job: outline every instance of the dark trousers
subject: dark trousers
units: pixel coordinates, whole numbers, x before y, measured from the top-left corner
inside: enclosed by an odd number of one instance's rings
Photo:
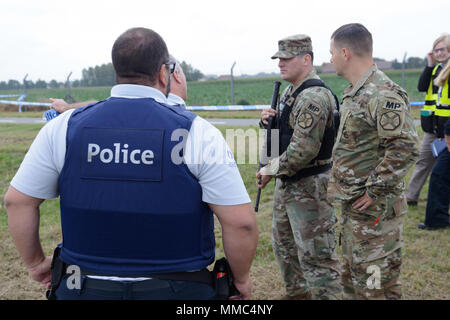
[[[426,208],[425,225],[432,227],[450,226],[449,213],[448,214],[450,199],[450,154],[446,147],[439,155],[432,171],[429,183],[427,206]]]
[[[67,285],[67,281],[70,275],[65,275],[56,291],[56,296],[57,300],[214,300],[216,295],[214,289],[210,286],[206,284],[194,282],[153,279],[141,281],[133,282],[128,281],[122,282],[107,280],[102,280],[89,278],[83,275],[81,278],[79,289],[71,289]]]

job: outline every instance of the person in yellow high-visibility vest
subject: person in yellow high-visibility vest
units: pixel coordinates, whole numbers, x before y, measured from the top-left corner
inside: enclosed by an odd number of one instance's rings
[[[416,164],[411,178],[408,185],[406,192],[407,201],[409,205],[417,205],[420,192],[432,170],[435,160],[431,151],[430,145],[437,137],[437,132],[438,122],[444,120],[437,117],[446,114],[450,111],[449,109],[436,111],[436,104],[439,89],[443,90],[441,97],[447,97],[447,106],[448,104],[448,79],[447,86],[437,87],[433,82],[439,75],[443,67],[450,57],[447,40],[448,34],[444,34],[436,39],[433,44],[433,49],[427,55],[427,64],[420,77],[418,85],[418,90],[426,93],[424,108],[421,112],[421,120],[422,128],[424,132],[424,136],[421,144],[419,158]],[[444,121],[441,125],[443,129]]]
[[[450,220],[449,209],[450,199],[449,195],[450,191],[450,107],[448,84],[450,72],[450,59],[434,82],[435,85],[439,86],[435,114],[437,121],[437,137],[443,139],[445,135],[447,147],[440,152],[432,171],[429,184],[427,204],[424,222],[417,225],[419,229],[429,230],[450,228]],[[450,43],[450,37],[448,37],[446,42]]]
[[[439,139],[444,137],[444,127],[447,122],[450,118],[450,106],[449,77],[450,71],[449,58],[447,62],[443,68],[439,75],[434,81],[434,85],[439,86],[436,103],[436,106],[434,114],[434,125],[435,133]],[[448,53],[450,51],[450,35],[448,35],[446,40]]]

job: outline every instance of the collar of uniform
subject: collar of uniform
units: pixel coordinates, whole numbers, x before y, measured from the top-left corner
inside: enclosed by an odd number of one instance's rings
[[[378,70],[376,64],[373,64],[372,67],[367,70],[358,81],[354,87],[353,87],[351,83],[344,91],[343,95],[343,99],[354,96],[357,92],[367,81],[370,76]]]
[[[296,89],[300,87],[305,81],[312,79],[319,79],[319,78],[316,73],[315,70],[312,70],[312,71],[308,73],[306,77],[297,85],[292,87],[289,94],[293,93]]]
[[[170,93],[167,99],[167,104],[172,105],[186,105],[184,100],[180,97],[174,94]]]
[[[152,98],[161,103],[167,103],[167,99],[162,92],[154,88],[148,86],[129,84],[120,84],[112,87],[111,92],[111,97],[135,99],[140,98]]]

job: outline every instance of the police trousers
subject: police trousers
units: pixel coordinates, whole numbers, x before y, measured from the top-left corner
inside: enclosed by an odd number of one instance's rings
[[[56,299],[59,300],[214,300],[216,295],[215,290],[209,285],[204,283],[183,281],[164,280],[153,278],[148,280],[136,281],[121,281],[103,280],[90,278],[82,274],[79,287],[75,288],[70,282],[70,275],[65,275],[56,291]]]

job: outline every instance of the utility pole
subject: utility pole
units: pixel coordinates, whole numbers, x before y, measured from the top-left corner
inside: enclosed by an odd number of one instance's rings
[[[236,64],[236,62],[234,62],[231,68],[231,104],[234,105],[234,85],[233,70]]]
[[[27,88],[27,84],[26,79],[28,76],[28,74],[26,74],[23,80],[24,91],[22,95],[19,97],[17,101],[19,102],[19,112],[22,112],[22,101],[26,99],[27,94],[26,92]]]
[[[66,102],[70,104],[76,102],[74,98],[71,95],[71,88],[70,77],[72,74],[72,72],[70,72],[70,73],[67,77],[66,83],[67,93],[64,99]]]
[[[402,88],[405,88],[405,69],[407,53],[405,52],[403,59],[402,66]]]

